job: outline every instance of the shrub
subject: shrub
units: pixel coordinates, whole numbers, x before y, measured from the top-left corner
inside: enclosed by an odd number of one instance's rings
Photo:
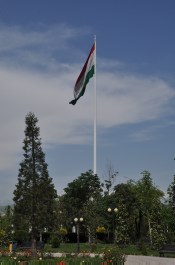
[[[139,249],[142,255],[143,255],[147,256],[148,254],[146,246],[143,240],[141,240],[139,244]]]
[[[90,252],[93,252],[91,253],[96,252],[97,248],[97,244],[96,243],[92,243],[91,245],[90,243]]]
[[[59,248],[60,246],[60,240],[56,235],[52,237],[51,242],[52,248]]]
[[[59,229],[59,233],[61,236],[65,236],[68,232],[67,233],[67,228],[63,227],[62,227]]]
[[[96,233],[105,233],[106,231],[105,227],[101,226],[98,226],[96,230]]]
[[[124,263],[126,259],[126,257],[121,251],[118,247],[114,247],[110,248],[105,248],[103,252],[103,262],[108,262],[114,264],[124,264]]]

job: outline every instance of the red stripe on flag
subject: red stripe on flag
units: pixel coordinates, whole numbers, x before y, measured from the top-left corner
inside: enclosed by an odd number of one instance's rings
[[[84,74],[86,70],[89,59],[92,53],[94,52],[95,48],[95,44],[93,44],[93,45],[90,52],[88,57],[86,61],[80,74],[79,77],[78,77],[74,87],[74,91],[78,82],[79,84],[79,82]]]

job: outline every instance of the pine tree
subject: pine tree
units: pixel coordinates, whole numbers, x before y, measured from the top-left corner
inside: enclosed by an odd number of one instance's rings
[[[38,120],[33,113],[29,113],[26,117],[25,121],[26,125],[25,131],[25,137],[23,142],[24,158],[20,164],[18,176],[18,181],[16,185],[16,189],[14,191],[14,226],[16,231],[22,230],[26,232],[26,233],[31,232],[31,237],[34,241],[45,229],[49,230],[53,230],[54,226],[55,218],[55,201],[57,194],[47,169],[47,165],[45,161],[45,155],[42,150],[41,143],[40,133],[40,129],[37,125]]]

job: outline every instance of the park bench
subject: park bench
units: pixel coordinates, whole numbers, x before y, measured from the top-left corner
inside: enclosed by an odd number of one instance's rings
[[[23,242],[19,245],[17,247],[18,250],[28,250],[32,248],[32,242],[30,241],[25,241],[27,242]],[[44,242],[38,241],[35,243],[35,248],[38,250],[43,250],[44,248]]]
[[[160,248],[159,252],[160,258],[162,256],[163,258],[165,254],[175,254],[175,245],[165,245]]]

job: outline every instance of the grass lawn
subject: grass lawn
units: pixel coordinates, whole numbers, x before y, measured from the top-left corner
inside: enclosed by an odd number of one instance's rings
[[[120,248],[122,249],[121,250],[124,254],[129,255],[142,255],[155,256],[159,256],[159,252],[150,248],[150,247],[145,245],[144,247],[140,248],[139,246],[135,245],[129,245],[125,247]],[[96,244],[82,243],[80,243],[80,252],[85,252],[98,253],[103,253],[104,249],[109,248],[111,248],[115,245],[111,244],[104,244],[100,243]],[[77,244],[75,243],[61,243],[59,248],[51,248],[51,245],[45,245],[45,251],[57,253],[76,253],[77,251]]]

